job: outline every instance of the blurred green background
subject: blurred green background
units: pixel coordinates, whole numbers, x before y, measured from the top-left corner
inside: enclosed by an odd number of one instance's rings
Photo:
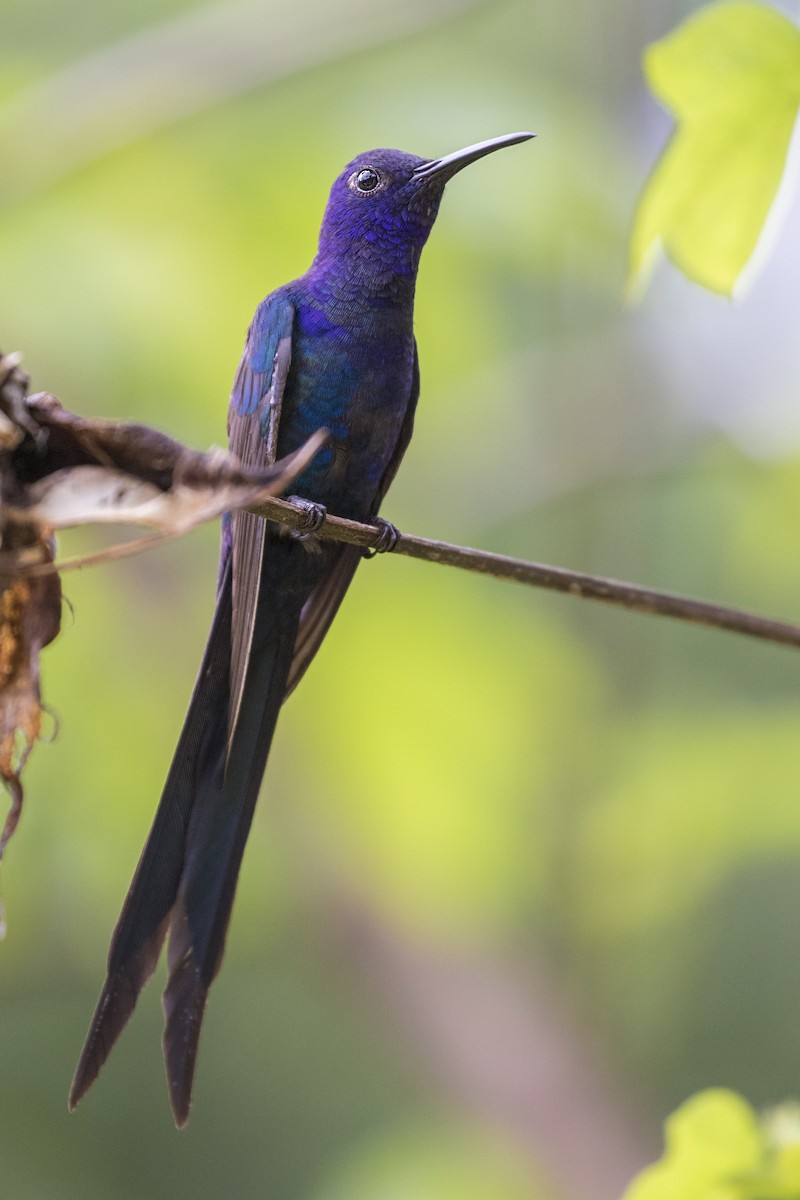
[[[0,950],[0,1195],[24,1199],[267,1197],[283,1200],[611,1200],[658,1148],[662,1116],[700,1086],[731,1085],[760,1105],[800,1093],[800,694],[794,653],[388,557],[364,566],[314,668],[285,709],[245,862],[225,962],[208,1010],[191,1122],[179,1135],[170,1121],[160,1060],[159,980],[154,981],[101,1079],[73,1117],[65,1097],[102,978],[108,941],[157,800],[197,667],[213,600],[217,531],[208,528],[148,556],[66,576],[65,632],[43,657],[45,692],[59,735],[30,759],[25,816],[0,872],[9,933]],[[701,595],[791,618],[800,608],[800,344],[796,334],[800,223],[796,212],[746,299],[735,307],[662,268],[639,310],[622,309],[626,240],[637,193],[670,127],[641,84],[641,50],[697,6],[672,0],[425,0],[252,0],[221,4],[6,0],[0,12],[0,346],[23,351],[32,382],[80,413],[145,420],[199,447],[224,442],[227,395],[251,313],[265,292],[306,269],[331,179],[358,150],[389,144],[431,157],[496,134],[530,127],[539,139],[474,166],[452,183],[424,258],[416,308],[423,386],[415,440],[383,511],[400,529]],[[73,553],[98,539],[76,532],[61,547]]]

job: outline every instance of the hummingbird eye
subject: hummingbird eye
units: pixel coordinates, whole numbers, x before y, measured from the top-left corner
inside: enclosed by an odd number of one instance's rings
[[[382,184],[382,176],[375,168],[367,166],[354,174],[349,181],[352,189],[362,194],[368,194],[376,190]]]

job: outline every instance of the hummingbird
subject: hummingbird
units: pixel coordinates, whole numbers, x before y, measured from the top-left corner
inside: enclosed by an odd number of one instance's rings
[[[248,466],[267,465],[299,448],[319,428],[329,430],[328,441],[292,485],[307,507],[307,532],[299,537],[244,510],[223,517],[216,603],[207,643],[163,793],[111,942],[106,979],[72,1085],[69,1102],[73,1109],[93,1082],[127,1022],[168,938],[168,980],[163,998],[165,1025],[163,1045],[171,1107],[179,1128],[188,1120],[199,1037],[209,989],[220,967],[243,853],[280,708],[315,656],[362,558],[361,549],[314,536],[326,510],[357,521],[374,521],[410,441],[421,384],[412,315],[420,256],[437,215],[447,181],[470,163],[535,136],[525,131],[494,138],[433,160],[386,148],[358,154],[334,181],[322,221],[317,252],[307,273],[270,293],[254,313],[232,389],[228,417],[230,449]],[[380,548],[390,548],[397,532],[383,522]]]

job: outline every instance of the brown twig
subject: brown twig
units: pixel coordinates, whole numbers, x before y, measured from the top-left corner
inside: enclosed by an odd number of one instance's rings
[[[114,543],[96,550],[50,562],[45,560],[37,547],[17,553],[6,553],[0,549],[0,577],[3,573],[23,578],[32,578],[52,574],[60,574],[137,555],[182,536],[181,532],[166,531],[150,533],[124,542]]]
[[[608,578],[401,533],[392,553],[457,568],[635,611],[736,633],[769,642],[800,648],[800,626],[721,605]],[[41,561],[40,557],[31,553],[31,561],[26,561],[23,552],[9,557],[5,570],[19,577],[32,577],[82,568],[138,554],[172,539],[176,534],[162,532],[52,563]],[[315,536],[369,548],[375,545],[382,532],[378,527],[329,515]],[[306,518],[303,511],[289,502],[273,498],[251,510],[269,520],[293,528],[301,528]],[[0,568],[7,557],[0,551]]]
[[[393,553],[463,569],[650,614],[725,630],[800,649],[800,626],[755,615],[748,612],[611,579],[413,536],[399,534]],[[41,423],[56,430],[65,424],[76,438],[86,425],[111,440],[118,454],[129,454],[128,437],[149,438],[157,448],[169,448],[169,463],[177,452],[189,461],[205,463],[208,456],[199,455],[146,427],[86,421],[64,411],[50,396],[26,398],[27,378],[20,370],[18,355],[0,356],[0,394],[3,401],[0,425],[0,450],[11,454],[23,435],[39,437]],[[124,557],[168,539],[175,531],[162,529],[160,533],[53,564],[47,554],[36,553],[38,547],[15,547],[12,553],[0,550],[0,568],[15,578],[30,577]],[[385,531],[376,526],[329,515],[315,536],[372,548],[385,537]],[[249,510],[291,529],[303,526],[307,519],[305,512],[289,502],[270,497]]]
[[[726,630],[772,642],[800,648],[800,626],[760,616],[741,610],[607,578],[400,533],[392,553],[485,574],[534,587],[551,590],[648,614]],[[328,515],[316,536],[370,548],[375,545],[382,532],[377,526],[360,523]],[[270,520],[295,528],[303,525],[303,513],[288,502],[273,497],[253,510]]]

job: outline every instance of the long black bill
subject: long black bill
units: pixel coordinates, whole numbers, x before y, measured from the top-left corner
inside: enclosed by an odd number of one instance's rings
[[[415,179],[428,180],[436,179],[444,182],[467,165],[499,149],[529,140],[537,135],[527,132],[520,132],[490,139],[470,146],[443,157],[426,162],[416,168],[413,174]]]

